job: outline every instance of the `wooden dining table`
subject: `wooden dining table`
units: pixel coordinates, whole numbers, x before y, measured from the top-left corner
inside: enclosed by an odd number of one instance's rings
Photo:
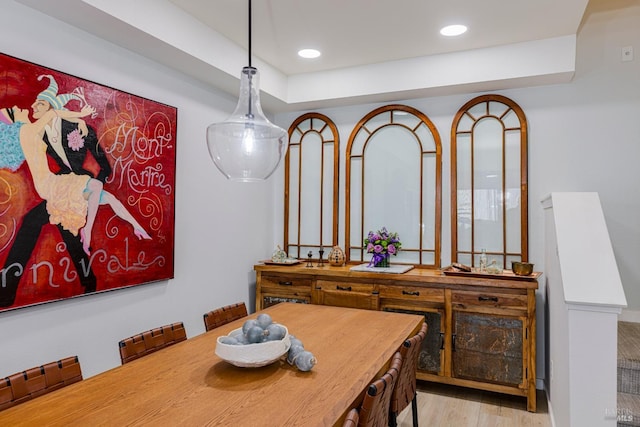
[[[392,356],[405,339],[418,332],[424,318],[418,315],[305,304],[281,303],[261,311],[270,314],[274,322],[283,324],[314,354],[318,362],[310,372],[303,372],[288,364],[285,357],[267,366],[256,368],[239,368],[221,359],[215,353],[216,339],[243,325],[246,317],[48,394],[0,412],[0,426],[36,425],[41,426],[120,426],[152,425],[191,426],[325,426],[340,425],[349,409],[359,404],[369,383],[386,370]],[[256,318],[259,312],[247,317]]]

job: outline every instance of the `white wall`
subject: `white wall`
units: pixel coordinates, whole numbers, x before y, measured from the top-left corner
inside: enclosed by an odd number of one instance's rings
[[[3,1],[0,16],[0,52],[173,106],[178,107],[176,207],[175,279],[137,287],[0,313],[0,377],[70,355],[79,355],[85,378],[120,364],[117,341],[142,331],[171,322],[183,321],[190,337],[204,332],[203,313],[219,306],[238,301],[254,301],[255,275],[251,266],[271,252],[274,245],[273,228],[269,225],[274,223],[273,198],[274,181],[251,185],[229,183],[215,168],[209,157],[205,140],[205,129],[209,123],[225,119],[235,107],[236,99],[216,93],[173,71],[11,1]]]
[[[591,1],[578,36],[576,74],[572,82],[567,84],[504,91],[500,92],[520,105],[526,114],[529,128],[529,215],[530,261],[536,264],[536,271],[544,271],[544,214],[540,201],[552,192],[575,191],[597,192],[601,200],[629,307],[640,311],[640,271],[637,267],[640,255],[640,169],[637,165],[640,158],[640,24],[640,2],[623,0]],[[450,202],[450,130],[455,113],[466,102],[479,94],[472,93],[464,95],[397,101],[417,108],[430,118],[440,133],[443,149],[443,208],[442,266],[450,264]],[[345,150],[351,131],[361,118],[380,104],[368,104],[359,106],[318,110],[336,122],[341,140],[340,164],[340,224],[344,224],[344,210]],[[544,327],[545,277],[541,276],[538,294],[538,378],[544,378]],[[635,46],[636,60],[629,62],[621,62],[621,46]],[[277,115],[278,123],[286,127],[304,111]],[[340,226],[340,245],[344,245],[344,226]],[[276,236],[282,235],[280,222]]]
[[[547,368],[544,374],[549,403],[549,408],[556,426],[570,426],[570,420],[571,399],[570,392],[570,369],[566,368],[570,366],[569,339],[569,314],[566,307],[561,278],[561,274],[556,243],[557,239],[553,211],[547,203],[544,210],[545,222],[545,234],[544,238],[546,243],[545,258],[545,273],[546,277],[545,292],[547,303],[545,317],[550,325],[554,325],[553,333],[549,333],[549,328],[540,332],[546,335],[547,355],[546,360]],[[543,374],[538,372],[539,377]]]

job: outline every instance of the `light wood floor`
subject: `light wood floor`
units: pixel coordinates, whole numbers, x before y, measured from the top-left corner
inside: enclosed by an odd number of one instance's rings
[[[520,397],[445,385],[419,382],[417,401],[418,406],[419,426],[424,427],[527,427],[532,426],[547,427],[551,426],[546,397],[543,391],[538,390],[537,401],[537,413],[531,413],[526,411],[526,400]],[[398,426],[405,427],[412,427],[411,405],[398,416]]]

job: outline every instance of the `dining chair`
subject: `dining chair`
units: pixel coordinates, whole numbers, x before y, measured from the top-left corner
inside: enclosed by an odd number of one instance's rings
[[[357,409],[358,408],[353,408],[348,412],[343,424],[343,427],[357,427],[359,420],[359,413]]]
[[[182,322],[179,322],[163,326],[149,330],[125,339],[119,342],[119,347],[122,364],[124,364],[179,342],[186,340],[186,332]]]
[[[401,353],[398,350],[393,356],[389,367],[386,373],[369,385],[360,408],[358,426],[361,427],[377,427],[388,426],[390,405],[392,393],[396,383],[403,361]]]
[[[248,313],[244,302],[241,302],[218,308],[203,315],[206,331],[209,331],[223,325],[235,320],[248,316]]]
[[[404,342],[399,351],[403,357],[403,361],[391,399],[389,417],[389,427],[397,427],[397,417],[411,402],[412,406],[413,426],[418,427],[417,401],[416,380],[416,373],[418,365],[418,359],[421,347],[426,335],[428,327],[426,322],[424,322],[420,331],[415,335]]]
[[[82,376],[80,364],[77,356],[72,356],[53,362],[52,362],[11,375],[0,380],[0,411],[30,400],[37,397],[82,380]]]

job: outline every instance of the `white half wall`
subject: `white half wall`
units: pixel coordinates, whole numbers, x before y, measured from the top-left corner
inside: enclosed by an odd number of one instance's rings
[[[549,366],[547,389],[556,424],[564,426],[615,426],[617,411],[617,328],[618,316],[626,302],[598,195],[594,193],[554,193],[542,202],[545,212],[545,261],[547,266],[546,279],[549,323],[546,330],[549,346],[547,350]]]

